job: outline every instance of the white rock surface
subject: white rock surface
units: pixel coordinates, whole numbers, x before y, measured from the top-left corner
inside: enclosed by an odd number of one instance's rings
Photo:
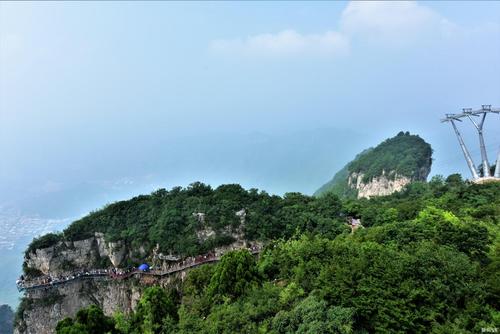
[[[384,170],[381,176],[372,178],[369,182],[363,182],[364,173],[353,173],[348,176],[348,184],[351,188],[356,189],[358,193],[357,198],[368,198],[376,196],[386,196],[398,191],[401,191],[405,186],[414,181],[425,180],[431,169],[422,169],[419,173],[418,177],[413,179],[393,172],[386,173]]]
[[[113,265],[118,268],[128,253],[126,247],[120,242],[106,242],[102,233],[96,233],[94,237],[82,240],[70,242],[60,242],[51,247],[36,250],[28,255],[25,260],[28,267],[40,270],[44,274],[48,274],[49,272],[53,275],[63,274],[68,272],[68,266],[75,268],[89,268],[101,258],[108,258]]]

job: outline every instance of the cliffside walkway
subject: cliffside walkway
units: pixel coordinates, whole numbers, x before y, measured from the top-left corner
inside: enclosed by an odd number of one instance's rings
[[[176,263],[165,270],[156,270],[142,271],[136,268],[128,270],[110,269],[95,269],[76,272],[70,275],[55,278],[48,276],[32,280],[18,280],[16,283],[17,287],[20,292],[25,291],[27,292],[42,289],[48,289],[75,282],[85,280],[98,280],[102,279],[109,280],[123,280],[131,277],[152,276],[161,278],[167,276],[205,264],[209,263],[218,262],[224,254],[216,255],[212,253],[192,257]],[[258,246],[253,246],[249,248],[241,248],[237,250],[246,249],[251,253],[255,255],[261,253],[262,247]]]

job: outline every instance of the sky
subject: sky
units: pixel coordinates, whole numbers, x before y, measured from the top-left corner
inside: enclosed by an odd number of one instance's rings
[[[185,185],[197,180],[213,184],[236,182],[280,194],[290,191],[313,192],[362,149],[371,146],[403,129],[420,135],[434,146],[434,173],[467,172],[451,128],[439,122],[444,113],[459,112],[462,107],[479,108],[481,104],[500,104],[500,2],[187,2],[0,2],[0,205],[48,217],[77,216],[115,199],[164,186]],[[494,114],[487,122],[487,142],[492,161],[500,142],[499,119]],[[461,124],[473,153],[478,154],[477,140],[470,124]],[[54,207],[66,207],[66,202],[75,204],[59,213]]]
[[[140,2],[1,2],[0,7],[0,209],[13,215],[58,218],[78,217],[107,203],[160,188],[200,181],[215,185],[234,182],[280,194],[293,190],[311,194],[357,153],[402,130],[419,134],[434,147],[433,174],[468,173],[450,125],[438,121],[446,113],[460,112],[463,107],[480,108],[481,104],[500,105],[500,2]],[[490,114],[486,126],[487,147],[492,161],[500,144],[500,118]],[[471,123],[459,124],[478,163],[479,148]]]

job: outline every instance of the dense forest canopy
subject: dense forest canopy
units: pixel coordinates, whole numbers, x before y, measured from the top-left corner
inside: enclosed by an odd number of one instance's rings
[[[361,155],[349,164],[348,168],[349,172],[363,173],[365,181],[381,175],[385,171],[386,173],[393,172],[396,174],[412,178],[418,178],[421,168],[430,168],[432,151],[431,146],[417,135],[412,135],[407,132],[401,132],[396,136],[386,140],[374,148]]]
[[[498,328],[500,317],[500,282],[498,273],[500,269],[500,183],[474,184],[463,181],[459,175],[452,175],[445,179],[438,176],[427,182],[413,182],[404,191],[388,196],[369,199],[348,199],[341,201],[333,194],[319,199],[292,193],[284,198],[262,195],[269,207],[268,215],[280,214],[255,227],[271,231],[255,236],[269,236],[266,248],[257,260],[244,250],[227,253],[218,264],[203,266],[190,272],[179,289],[148,288],[134,312],[130,315],[120,314],[105,317],[96,306],[83,310],[74,318],[65,319],[58,324],[57,333],[340,333],[456,333],[481,332],[482,328]],[[360,218],[364,227],[353,232],[343,228],[346,215]],[[295,223],[281,230],[283,216]],[[95,322],[102,322],[105,330],[95,331]]]
[[[237,228],[241,223],[240,217],[235,214],[240,210],[245,209],[244,235],[246,240],[269,240],[282,237],[289,237],[298,231],[313,231],[334,236],[345,229],[344,220],[338,215],[341,205],[340,200],[335,196],[328,196],[320,200],[298,193],[289,193],[282,197],[254,189],[246,190],[236,184],[222,185],[215,189],[198,182],[186,188],[176,187],[170,190],[160,189],[149,195],[142,195],[126,201],[117,202],[74,222],[60,234],[49,234],[36,239],[29,246],[26,253],[56,244],[60,240],[79,240],[88,238],[101,231],[109,241],[123,241],[132,248],[144,247],[149,251],[158,244],[162,252],[171,252],[182,255],[191,255],[203,253],[217,246],[230,244],[234,240],[227,231],[229,227]],[[196,237],[196,232],[207,227],[216,232],[214,237],[201,241]],[[204,213],[203,221],[197,218],[196,213]]]
[[[60,234],[49,234],[34,240],[27,249],[27,253],[56,244],[60,240],[82,240],[93,236],[97,232],[102,232],[109,241],[122,241],[132,249],[136,249],[143,245],[149,252],[158,244],[160,251],[184,255],[192,255],[205,252],[217,246],[226,245],[234,241],[228,229],[240,226],[240,219],[235,213],[245,209],[244,235],[247,240],[268,240],[280,237],[289,237],[297,231],[319,231],[333,235],[342,232],[344,219],[339,219],[337,212],[340,206],[339,200],[334,196],[329,196],[319,199],[296,193],[289,193],[282,197],[273,195],[254,189],[246,190],[236,184],[221,185],[215,189],[198,181],[186,188],[176,187],[170,190],[160,189],[149,195],[141,195],[130,200],[113,203],[74,222]],[[413,176],[423,167],[430,166],[431,147],[417,135],[401,132],[395,137],[387,140],[376,147],[363,152],[334,178],[334,183],[323,189],[322,193],[328,192],[334,189],[333,193],[339,195],[354,195],[346,185],[348,173],[362,171],[365,177],[372,177],[390,170],[400,175]],[[196,232],[203,229],[210,229],[216,232],[215,236],[207,240],[200,241],[196,236]],[[202,213],[204,217],[203,221],[197,218],[197,213]],[[336,220],[336,224],[331,224],[332,220]]]
[[[321,195],[328,192],[332,192],[340,196],[344,196],[349,197],[355,195],[355,191],[349,187],[347,182],[349,175],[354,173],[363,175],[362,181],[366,183],[375,177],[381,176],[384,172],[386,177],[390,179],[399,176],[407,177],[413,180],[425,180],[430,169],[432,161],[432,147],[417,135],[412,135],[408,132],[401,131],[395,137],[387,139],[374,148],[367,149],[356,156],[354,160],[349,163],[335,175],[333,179],[316,191],[315,195]]]

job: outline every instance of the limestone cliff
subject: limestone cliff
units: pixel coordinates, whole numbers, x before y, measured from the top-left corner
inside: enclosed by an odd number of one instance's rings
[[[41,290],[29,293],[22,302],[18,311],[19,316],[17,320],[14,333],[19,334],[49,334],[54,333],[57,322],[69,316],[74,316],[80,308],[94,304],[101,306],[106,314],[111,315],[118,311],[128,313],[136,306],[137,302],[140,298],[142,287],[133,281],[105,281],[87,280],[64,285],[48,290]]]
[[[17,314],[15,333],[34,334],[45,334],[54,333],[57,322],[68,316],[74,316],[79,309],[97,303],[108,315],[119,311],[127,313],[132,310],[140,297],[142,288],[136,281],[132,280],[111,281],[107,280],[83,280],[47,289],[43,289],[27,292],[20,305]],[[33,250],[25,255],[25,270],[33,279],[33,275],[47,275],[54,277],[68,275],[76,269],[81,270],[89,270],[93,268],[102,268],[110,266],[121,267],[127,256],[132,256],[132,252],[119,242],[112,243],[106,242],[103,233],[95,233],[94,237],[76,241],[61,241],[52,246]],[[144,254],[144,249],[138,252]]]
[[[79,268],[83,269],[97,267],[105,267],[108,263],[115,267],[120,267],[126,257],[133,257],[134,254],[129,250],[120,242],[106,242],[102,233],[95,233],[95,236],[87,239],[74,241],[60,241],[56,244],[50,247],[35,250],[27,254],[25,258],[25,267],[29,268],[36,272],[46,275],[50,273],[52,275],[63,275],[68,272],[70,272],[75,268]],[[139,249],[140,254],[145,255],[144,249]]]
[[[388,177],[384,174],[380,176],[374,178],[368,182],[363,182],[363,174],[353,173],[348,177],[348,186],[355,190],[358,198],[369,198],[375,196],[382,196],[389,195],[393,193],[401,190],[408,184],[413,181],[408,177],[396,175],[393,177]]]
[[[95,304],[102,308],[106,315],[112,315],[117,312],[129,313],[134,309],[142,294],[143,289],[152,284],[164,286],[176,286],[185,279],[187,270],[183,270],[171,275],[162,277],[150,276],[132,276],[125,279],[111,279],[107,277],[77,280],[48,288],[27,291],[18,309],[15,330],[15,334],[47,334],[54,333],[57,322],[67,317],[72,317],[82,308]],[[25,272],[31,273],[31,280],[36,279],[37,275],[43,277],[66,277],[79,270],[85,271],[100,268],[125,268],[128,262],[146,261],[159,270],[165,270],[170,266],[183,261],[192,261],[194,257],[184,257],[174,254],[165,255],[158,251],[157,247],[148,255],[142,247],[137,250],[130,249],[121,242],[110,243],[105,240],[105,235],[101,233],[96,233],[93,237],[77,241],[60,241],[50,247],[35,249],[25,254]],[[240,220],[240,225],[235,227],[228,226],[223,229],[223,233],[231,237],[234,241],[229,245],[213,247],[212,251],[217,257],[230,250],[248,247],[250,245],[244,238],[243,228],[245,221],[245,210],[241,210],[235,213]],[[196,232],[200,242],[212,238],[216,233],[208,226]],[[140,260],[134,257],[140,255]]]

